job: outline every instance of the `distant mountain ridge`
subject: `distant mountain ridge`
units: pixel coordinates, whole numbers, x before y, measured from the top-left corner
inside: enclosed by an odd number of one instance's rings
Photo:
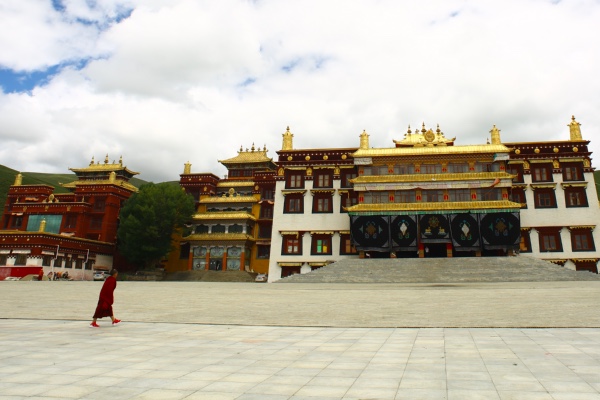
[[[63,188],[60,184],[70,183],[77,180],[77,176],[73,173],[57,174],[33,172],[21,172],[23,179],[22,183],[26,185],[37,184],[42,185],[48,185],[55,188],[54,193],[58,194],[63,193],[70,193],[68,189]],[[0,164],[0,204],[5,205],[8,191],[10,186],[14,184],[15,177],[20,172]],[[131,184],[138,188],[142,185],[149,182],[134,177],[130,181]]]

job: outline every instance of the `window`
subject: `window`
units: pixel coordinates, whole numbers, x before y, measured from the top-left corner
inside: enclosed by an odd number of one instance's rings
[[[94,206],[93,207],[94,211],[104,211],[105,207],[106,199],[103,197],[99,198],[95,198]]]
[[[17,216],[12,219],[12,221],[11,228],[16,229],[18,229],[17,230],[21,228],[23,223],[23,217],[21,216]]]
[[[556,208],[556,202],[555,193],[553,189],[549,188],[539,188],[534,190],[534,194],[535,208]]]
[[[489,189],[477,189],[477,199],[481,201],[488,201],[501,200],[502,196],[501,189],[493,188]]]
[[[368,192],[370,193],[365,193],[364,198],[364,203],[369,204],[378,204],[387,203],[388,196],[387,192]]]
[[[272,205],[263,203],[261,207],[260,218],[263,219],[272,219],[273,217],[273,207]]]
[[[347,208],[352,206],[358,204],[358,200],[357,193],[356,193],[352,191],[350,192],[341,194],[340,211],[342,213],[347,213],[347,211],[343,208]]]
[[[595,247],[592,234],[590,229],[573,229],[571,232],[571,242],[573,251],[595,251]]]
[[[513,178],[513,182],[518,183],[522,183],[524,182],[523,173],[523,165],[521,164],[509,164],[508,167],[508,171],[511,175],[515,175],[515,178]]]
[[[563,179],[565,181],[581,181],[583,176],[583,171],[580,163],[565,163],[562,165]]]
[[[331,244],[331,235],[320,235],[316,234],[312,236],[311,255],[332,255]]]
[[[272,200],[274,197],[274,190],[270,188],[263,188],[262,191],[261,195],[262,199],[267,199]]]
[[[286,183],[286,188],[303,188],[304,186],[303,176],[301,173],[295,172],[296,173],[291,173],[287,176]]]
[[[454,190],[449,190],[449,197],[450,201],[456,202],[463,201],[471,201],[471,193],[470,189],[456,189]]]
[[[75,260],[75,269],[82,269],[83,264],[83,260],[78,258],[78,259]]]
[[[441,165],[439,164],[425,164],[421,165],[421,173],[426,174],[434,174],[441,173]]]
[[[422,198],[424,202],[442,202],[443,200],[443,191],[439,190],[423,190],[422,193]]]
[[[515,188],[513,187],[510,193],[510,200],[517,203],[526,204],[526,199],[524,191],[522,188]]]
[[[351,184],[350,180],[356,178],[357,176],[355,171],[342,171],[341,178],[341,187],[343,188],[347,188],[352,187],[352,182]]]
[[[566,207],[587,207],[588,205],[586,193],[585,188],[581,187],[571,187],[569,188],[565,188],[565,199]]]
[[[399,175],[403,175],[414,174],[414,165],[412,164],[399,164],[394,166],[394,174]]]
[[[100,216],[95,216],[90,219],[90,229],[93,230],[97,230],[101,229],[102,225],[102,220],[104,219]]]
[[[562,244],[560,236],[560,227],[555,229],[539,229],[539,242],[540,252],[562,252]]]
[[[300,194],[293,194],[295,195],[290,194],[290,195],[285,196],[284,207],[284,213],[303,213],[303,203],[304,197]]]
[[[298,236],[289,236],[285,235],[283,239],[282,246],[282,255],[302,255],[302,247],[301,238]]]
[[[313,198],[313,213],[332,213],[333,211],[332,203],[332,199],[331,195],[315,195]]]
[[[4,266],[7,265],[7,255],[3,254],[1,255],[0,256],[0,265]]]
[[[352,242],[351,238],[349,234],[341,234],[340,237],[340,255],[348,255],[357,254],[357,251]]]
[[[532,165],[532,182],[551,182],[552,180],[551,168],[550,165],[542,164]]]
[[[467,163],[449,163],[447,167],[447,171],[450,173],[465,173],[469,172],[469,167]]]
[[[65,263],[64,268],[72,268],[73,266],[72,257],[71,259],[70,257],[65,259]]]
[[[25,254],[16,254],[15,263],[14,265],[18,266],[22,266],[26,265],[27,261],[27,255]]]
[[[257,248],[257,259],[269,259],[270,255],[270,246],[266,245],[258,245]]]
[[[401,191],[395,191],[394,196],[394,202],[397,203],[414,203],[416,200],[416,195],[414,191],[415,190],[405,190]]]
[[[317,174],[314,181],[314,187],[323,188],[331,188],[332,186],[333,177],[327,172],[323,172],[318,174]]]
[[[77,215],[70,214],[72,215],[66,215],[65,225],[65,229],[75,229],[77,225]]]
[[[57,257],[54,261],[54,267],[58,268],[62,268],[63,261],[63,257],[61,256],[57,256]]]

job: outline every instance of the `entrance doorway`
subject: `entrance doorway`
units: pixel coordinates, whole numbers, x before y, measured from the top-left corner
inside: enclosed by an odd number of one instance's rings
[[[425,257],[428,258],[446,258],[447,256],[446,243],[426,243],[425,246]]]

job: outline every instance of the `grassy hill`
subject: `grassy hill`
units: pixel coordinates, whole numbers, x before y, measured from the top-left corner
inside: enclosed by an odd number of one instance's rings
[[[26,185],[35,184],[42,184],[49,185],[55,188],[54,193],[67,193],[70,191],[62,187],[60,183],[67,183],[77,180],[75,173],[56,174],[32,172],[21,172],[23,179],[22,183]],[[19,171],[0,165],[0,205],[3,207],[6,202],[6,198],[9,187],[14,184],[15,178]],[[143,184],[148,182],[134,177],[130,181],[131,184],[139,188]]]

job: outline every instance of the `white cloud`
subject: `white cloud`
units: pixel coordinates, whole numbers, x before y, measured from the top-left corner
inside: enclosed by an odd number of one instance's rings
[[[267,145],[271,158],[281,146],[281,135],[290,124],[296,147],[355,147],[363,129],[370,133],[372,147],[392,146],[392,139],[401,139],[408,125],[435,127],[438,122],[448,137],[457,137],[457,144],[485,143],[493,123],[501,129],[503,141],[567,140],[571,113],[577,115],[585,139],[592,139],[592,151],[600,152],[600,118],[596,111],[600,98],[600,54],[595,51],[595,38],[599,36],[600,4],[592,0],[552,2],[543,0],[398,2],[381,0],[331,1],[180,1],[99,2],[93,7],[83,0],[63,2],[64,11],[58,15],[44,3],[17,12],[0,5],[0,21],[18,14],[20,23],[30,22],[31,32],[24,31],[12,46],[19,49],[13,54],[1,53],[0,67],[34,69],[76,58],[90,61],[82,70],[64,69],[47,84],[36,88],[31,94],[0,94],[0,163],[19,169],[62,173],[69,167],[87,165],[91,157],[118,159],[121,154],[129,168],[141,172],[140,178],[154,181],[177,180],[187,160],[195,172],[225,173],[216,160],[232,157],[240,147]],[[35,39],[58,26],[58,32],[44,38],[43,53],[35,55]],[[117,15],[130,7],[135,8],[129,17],[115,23]],[[77,18],[98,21],[98,29],[77,22]]]

